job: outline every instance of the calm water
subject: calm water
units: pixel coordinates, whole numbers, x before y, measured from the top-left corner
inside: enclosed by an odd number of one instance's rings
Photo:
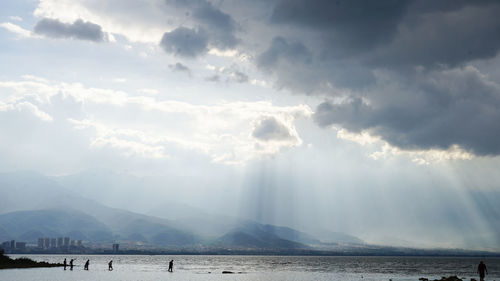
[[[246,280],[275,281],[286,280],[295,281],[326,280],[341,280],[350,281],[354,280],[375,281],[392,279],[393,281],[412,280],[416,281],[421,277],[439,279],[443,276],[457,275],[463,278],[476,278],[476,269],[480,258],[447,258],[425,257],[317,257],[237,256],[136,256],[70,255],[66,256],[50,255],[26,255],[30,258],[38,261],[61,262],[65,259],[76,258],[75,267],[73,271],[60,268],[18,269],[0,270],[0,281],[64,281],[68,280],[89,281],[107,280],[112,281],[131,281],[176,280],[180,281],[213,280]],[[500,281],[500,258],[484,258],[489,274],[486,279]],[[167,270],[170,259],[174,260],[174,272],[170,274]],[[113,260],[114,271],[107,271],[107,261]],[[83,265],[90,258],[90,271],[83,271]],[[224,270],[243,273],[241,274],[220,274]],[[10,255],[15,258],[19,255]]]

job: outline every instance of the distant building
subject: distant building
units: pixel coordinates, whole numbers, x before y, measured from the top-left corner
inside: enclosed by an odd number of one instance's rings
[[[17,242],[16,245],[16,249],[18,249],[22,250],[26,249],[26,242]]]
[[[52,248],[56,248],[57,246],[56,241],[58,240],[55,238],[51,238],[50,247]]]
[[[63,246],[63,237],[59,237],[58,239],[57,237],[57,248],[62,248]]]
[[[37,247],[41,249],[45,248],[44,247],[44,239],[42,238],[38,238]]]
[[[71,240],[71,246],[75,246],[75,240]]]
[[[15,240],[11,240],[10,243],[10,249],[15,249]]]
[[[64,237],[64,245],[63,243],[64,247],[69,247],[70,239],[69,237]]]
[[[50,238],[46,237],[45,239],[44,237],[44,249],[49,249],[50,247]]]
[[[1,247],[5,250],[10,249],[10,241],[6,241],[2,243]]]
[[[118,243],[114,243],[113,246],[113,252],[116,253],[119,251],[119,244]]]
[[[82,240],[77,240],[77,245],[78,247],[82,247]]]

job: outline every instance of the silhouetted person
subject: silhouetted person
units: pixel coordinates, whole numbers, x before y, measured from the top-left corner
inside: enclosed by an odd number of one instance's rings
[[[67,263],[66,257],[63,262],[64,271],[65,269],[66,271]]]
[[[73,265],[74,267],[73,263],[74,259],[71,259],[69,263],[70,269],[71,270],[73,270]]]
[[[111,271],[113,270],[113,266],[112,265],[113,261],[111,260],[108,264],[108,270]]]
[[[169,263],[169,267],[168,270],[169,272],[173,272],[173,262],[175,261],[171,260]]]
[[[483,281],[485,276],[485,272],[486,274],[488,273],[487,270],[486,265],[482,262],[484,261],[480,261],[480,265],[479,263],[477,271],[478,272],[480,277],[480,281]]]
[[[87,260],[84,266],[84,270],[88,270],[89,268],[89,260]]]

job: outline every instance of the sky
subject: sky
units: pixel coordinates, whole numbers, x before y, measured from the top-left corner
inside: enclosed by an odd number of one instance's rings
[[[0,172],[31,171],[54,177],[77,175],[82,181],[131,176],[140,180],[126,188],[126,194],[107,193],[104,184],[101,199],[110,205],[143,212],[170,199],[215,213],[224,213],[313,232],[324,230],[350,233],[372,244],[500,250],[500,181],[500,16],[500,4],[496,1],[442,1],[278,0],[260,1],[225,0],[3,0],[0,5]],[[124,195],[139,197],[133,204],[124,199]]]

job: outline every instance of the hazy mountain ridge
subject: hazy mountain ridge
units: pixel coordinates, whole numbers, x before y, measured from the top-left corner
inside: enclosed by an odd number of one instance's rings
[[[305,249],[310,248],[303,244],[293,241],[281,238],[271,233],[262,232],[254,233],[250,233],[246,231],[239,230],[235,230],[228,233],[217,239],[214,243],[215,246],[223,246],[247,248],[259,248],[268,249],[272,248],[277,249]]]
[[[2,199],[9,198],[12,203],[2,205],[0,220],[0,239],[20,239],[34,242],[39,237],[50,237],[71,236],[72,238],[96,242],[106,242],[121,241],[129,243],[139,243],[161,247],[190,247],[202,245],[213,247],[261,248],[303,249],[309,248],[309,244],[320,244],[321,242],[311,235],[286,227],[273,226],[227,216],[219,216],[200,213],[198,218],[183,218],[174,221],[105,206],[93,200],[82,197],[73,192],[68,191],[57,182],[39,174],[28,172],[0,174],[0,195]],[[214,236],[207,235],[203,228],[210,225],[219,230]],[[187,214],[191,216],[196,216],[200,209]],[[161,209],[156,214],[162,216]],[[19,204],[12,204],[19,200]]]
[[[40,237],[55,237],[70,236],[74,239],[101,242],[111,241],[113,237],[112,231],[105,225],[93,217],[78,211],[70,210],[51,209],[53,210],[18,211],[0,215],[0,224],[7,229],[6,233],[0,236],[3,240],[12,239],[19,239],[27,241],[35,241]]]

